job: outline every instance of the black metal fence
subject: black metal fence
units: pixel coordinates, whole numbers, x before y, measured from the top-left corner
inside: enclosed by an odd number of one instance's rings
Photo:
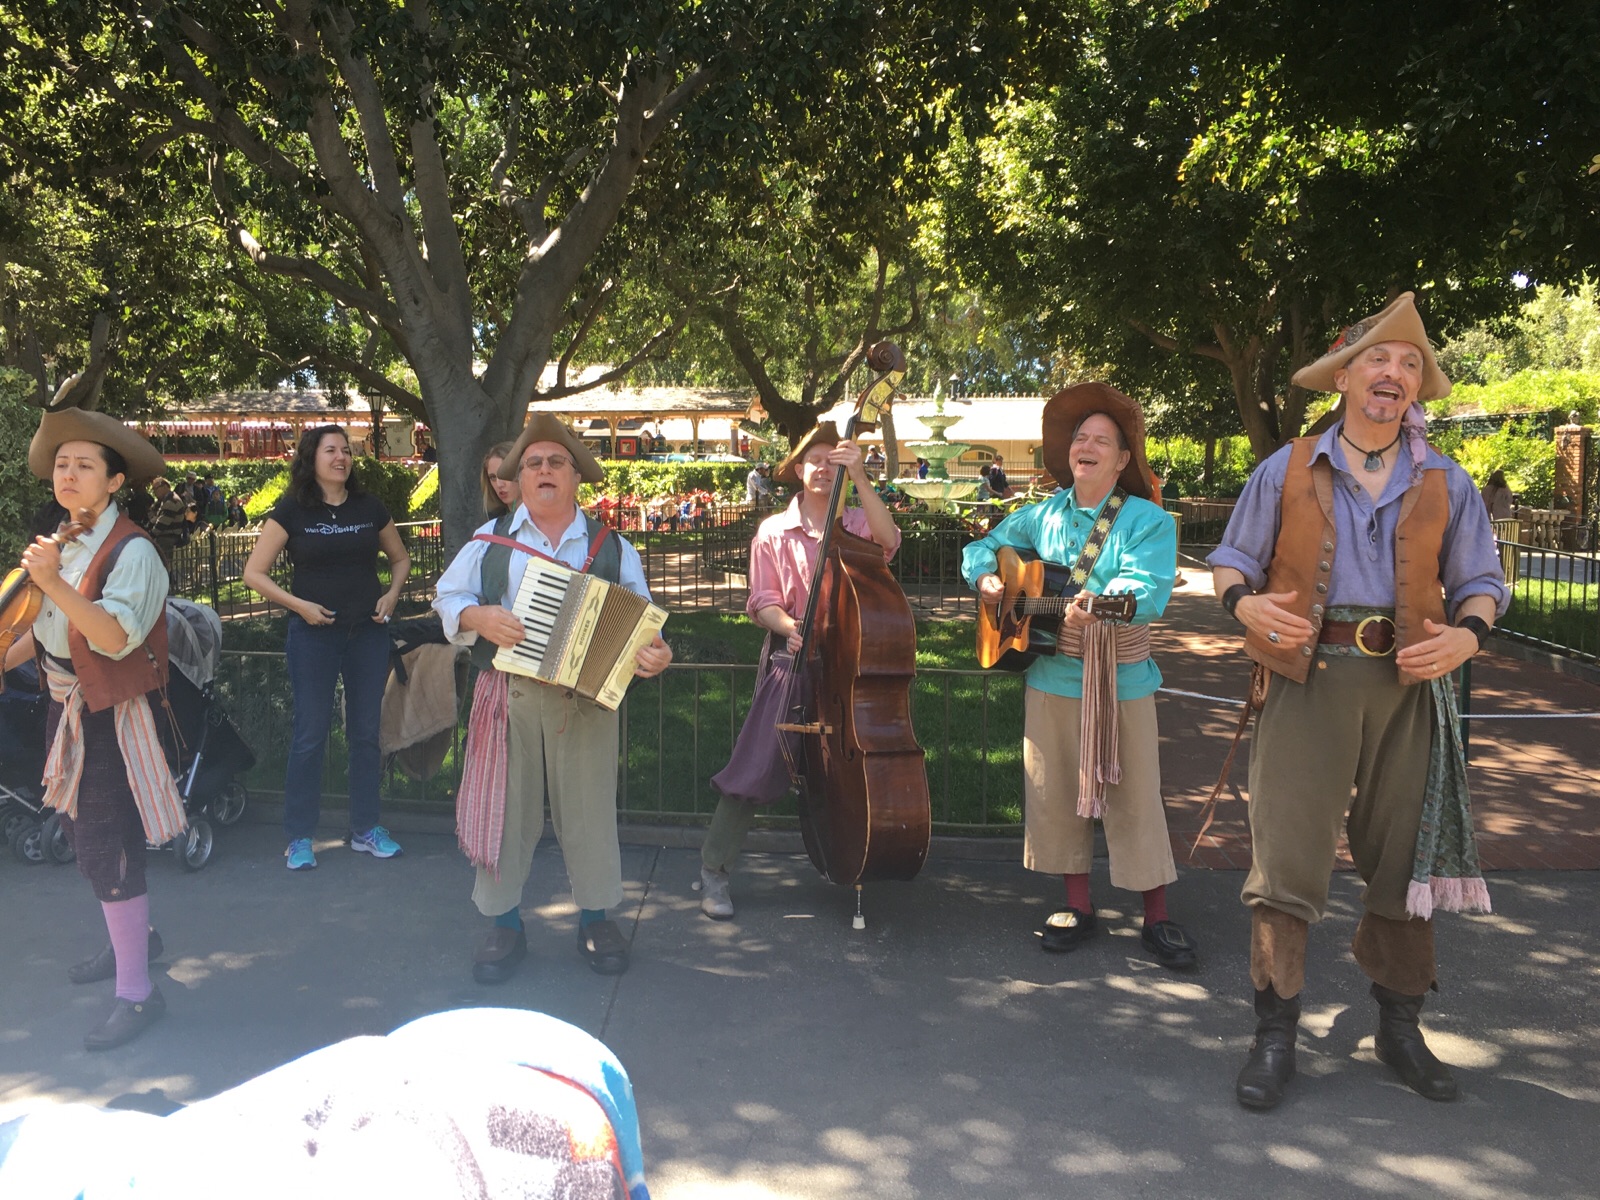
[[[1496,626],[1496,634],[1588,662],[1600,661],[1600,559],[1591,553],[1569,552],[1503,539],[1498,542],[1507,583],[1512,589],[1512,606]]]

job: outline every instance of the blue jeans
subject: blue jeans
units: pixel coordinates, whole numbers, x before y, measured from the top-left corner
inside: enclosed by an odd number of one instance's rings
[[[379,739],[381,704],[388,673],[390,642],[386,627],[369,621],[353,626],[311,626],[297,615],[289,614],[286,657],[294,704],[293,730],[284,787],[284,831],[289,840],[312,837],[320,817],[323,756],[333,717],[335,679],[344,678],[346,737],[349,755],[349,815],[352,832],[364,833],[378,823],[380,815],[379,777],[380,771]]]

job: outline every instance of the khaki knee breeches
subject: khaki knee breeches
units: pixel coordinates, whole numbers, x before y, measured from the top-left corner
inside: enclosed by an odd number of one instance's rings
[[[1077,815],[1081,701],[1029,688],[1025,692],[1024,766],[1025,770],[1025,833],[1024,864],[1028,869],[1055,874],[1080,874],[1089,872],[1093,855],[1093,820]],[[1176,873],[1161,793],[1158,731],[1154,696],[1119,703],[1119,752],[1122,782],[1108,785],[1103,825],[1109,854],[1111,882],[1116,887],[1140,892],[1174,882]]]
[[[472,899],[482,914],[494,917],[520,905],[533,854],[543,830],[545,799],[549,799],[551,821],[565,862],[574,902],[581,909],[608,909],[621,903],[623,897],[616,803],[619,738],[619,716],[589,701],[568,697],[561,689],[514,677],[509,686],[507,803],[499,859],[500,878],[479,867]]]
[[[1405,906],[1427,776],[1433,721],[1432,698],[1427,686],[1400,686],[1392,658],[1371,659],[1320,655],[1304,685],[1274,676],[1253,737],[1249,776],[1249,811],[1254,860],[1241,897],[1247,905],[1265,904],[1312,923],[1324,917],[1340,829],[1344,828],[1355,865],[1366,885],[1362,899],[1367,910],[1392,921],[1407,921]]]

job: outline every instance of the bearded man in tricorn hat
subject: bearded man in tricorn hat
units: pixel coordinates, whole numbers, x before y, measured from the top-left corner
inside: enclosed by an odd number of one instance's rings
[[[1324,917],[1341,826],[1365,888],[1352,948],[1379,1008],[1375,1051],[1415,1092],[1434,1100],[1454,1100],[1458,1085],[1424,1041],[1418,1018],[1427,991],[1437,989],[1432,910],[1489,910],[1474,847],[1450,673],[1479,651],[1510,598],[1484,507],[1467,473],[1426,444],[1420,402],[1450,393],[1409,292],[1346,331],[1327,354],[1293,376],[1296,386],[1342,394],[1340,418],[1324,435],[1297,439],[1270,456],[1253,474],[1210,561],[1222,605],[1242,624],[1265,698],[1252,744],[1249,778],[1253,862],[1242,896],[1252,912],[1251,972],[1258,1022],[1255,1041],[1235,1087],[1240,1104],[1261,1110],[1277,1105],[1293,1073],[1309,925]]]
[[[1177,548],[1174,521],[1152,501],[1153,481],[1146,457],[1143,413],[1133,400],[1103,383],[1083,383],[1058,392],[1044,408],[1042,435],[1045,467],[1064,490],[1008,516],[989,535],[964,548],[962,574],[985,605],[1001,603],[1006,591],[997,571],[998,553],[1005,546],[1072,570],[1066,594],[1075,597],[1062,620],[1057,652],[1040,656],[1028,668],[1025,704],[1025,867],[1064,877],[1068,907],[1047,917],[1040,932],[1043,950],[1074,951],[1092,938],[1098,924],[1089,889],[1096,817],[1104,824],[1113,886],[1142,893],[1144,912],[1141,943],[1165,967],[1181,969],[1197,965],[1196,944],[1166,912],[1166,887],[1177,879],[1161,792],[1155,695],[1163,677],[1149,651],[1149,625],[1163,613],[1175,581]],[[1112,626],[1087,603],[1110,592],[1132,598],[1129,622]]]

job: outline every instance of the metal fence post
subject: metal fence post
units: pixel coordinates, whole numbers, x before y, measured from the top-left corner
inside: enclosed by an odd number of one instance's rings
[[[217,534],[214,529],[207,528],[210,583],[210,592],[211,606],[214,611],[218,609],[220,592],[219,584],[220,568],[220,560]]]

